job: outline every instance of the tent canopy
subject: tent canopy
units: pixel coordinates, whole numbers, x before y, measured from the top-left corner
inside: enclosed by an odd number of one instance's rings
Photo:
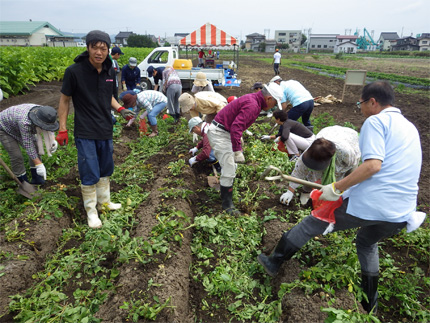
[[[180,40],[179,44],[187,46],[226,46],[237,45],[238,43],[237,39],[231,36],[222,30],[213,25],[209,23],[205,24],[185,37]]]

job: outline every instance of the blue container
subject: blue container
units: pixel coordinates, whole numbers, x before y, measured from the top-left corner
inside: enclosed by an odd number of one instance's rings
[[[217,64],[216,67],[218,69],[222,69],[223,68],[223,64]]]

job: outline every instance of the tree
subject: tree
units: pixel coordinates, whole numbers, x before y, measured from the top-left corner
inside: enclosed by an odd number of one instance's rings
[[[149,36],[145,35],[132,35],[128,37],[127,42],[128,46],[131,47],[136,47],[153,48],[157,47],[157,44],[154,42],[152,40]]]
[[[166,41],[163,46],[165,47],[169,47],[172,45],[167,41]]]
[[[301,45],[302,45],[307,41],[307,37],[303,34],[302,35]]]
[[[258,50],[261,52],[265,52],[266,48],[266,44],[265,42],[261,42],[258,47]]]

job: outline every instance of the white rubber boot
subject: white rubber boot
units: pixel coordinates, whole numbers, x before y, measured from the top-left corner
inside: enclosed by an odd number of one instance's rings
[[[116,210],[121,208],[121,204],[119,203],[112,203],[110,199],[110,178],[108,177],[102,177],[96,185],[97,199],[97,201],[98,209],[101,210],[103,205],[107,205],[105,206],[110,210]]]
[[[81,185],[81,188],[84,204],[85,209],[87,213],[88,226],[93,229],[101,228],[102,224],[102,223],[98,216],[98,213],[96,207],[97,202],[96,185]]]

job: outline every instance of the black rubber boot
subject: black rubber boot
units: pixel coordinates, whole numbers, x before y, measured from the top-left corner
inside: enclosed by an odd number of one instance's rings
[[[276,247],[273,251],[269,257],[261,253],[257,258],[258,262],[263,266],[267,274],[273,277],[277,274],[283,262],[290,259],[298,250],[295,246],[288,242],[287,237],[288,233],[283,233],[283,234]]]
[[[224,210],[231,215],[240,215],[240,213],[235,207],[232,201],[232,193],[233,189],[232,185],[231,187],[220,186],[221,197],[222,203],[222,209]]]
[[[22,175],[17,177],[20,182],[23,183],[24,181],[29,182],[27,175],[28,174],[24,174]]]
[[[377,275],[370,276],[363,273],[362,274],[362,278],[361,287],[368,298],[367,302],[364,298],[361,302],[362,306],[369,314],[372,310],[372,314],[376,314],[377,312],[378,302],[377,303],[378,295],[378,290],[377,292],[378,282],[379,276]]]
[[[39,176],[36,171],[36,168],[30,167],[32,179],[30,183],[33,184],[38,185],[42,185],[46,182],[45,181],[42,176]]]

